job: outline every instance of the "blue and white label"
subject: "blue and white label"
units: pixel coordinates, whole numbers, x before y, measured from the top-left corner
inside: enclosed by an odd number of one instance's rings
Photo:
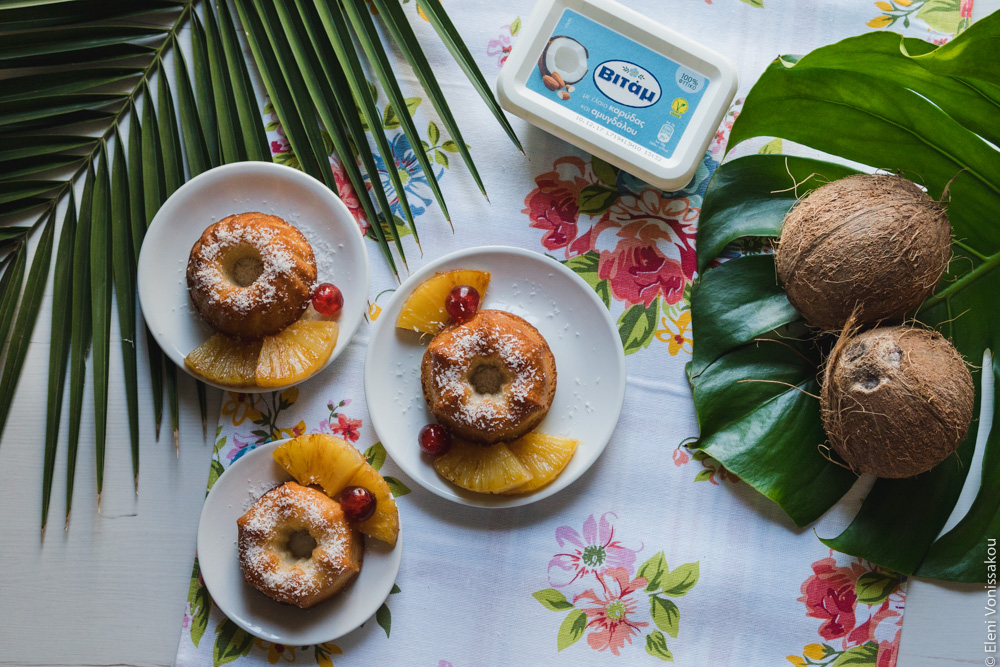
[[[640,66],[629,62],[619,60],[605,61],[597,66],[594,75],[594,82],[600,92],[613,101],[634,108],[643,108],[651,106],[659,99],[661,91],[659,83],[653,74]]]
[[[658,53],[607,27],[571,9],[566,8],[538,58],[537,65],[527,80],[527,88],[551,103],[575,113],[580,123],[648,158],[664,161],[672,157],[710,82],[707,76]]]

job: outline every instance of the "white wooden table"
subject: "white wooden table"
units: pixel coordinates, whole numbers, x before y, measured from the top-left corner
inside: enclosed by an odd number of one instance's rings
[[[51,291],[49,287],[8,423],[0,445],[0,665],[170,665],[174,661],[187,593],[199,515],[204,496],[221,393],[210,390],[208,438],[203,438],[194,384],[182,371],[179,376],[181,396],[180,457],[176,456],[165,404],[165,423],[158,442],[153,437],[153,419],[144,346],[140,339],[141,468],[138,497],[133,492],[126,414],[123,408],[110,411],[102,513],[97,515],[93,431],[93,410],[88,391],[81,434],[72,519],[65,533],[62,524],[65,499],[65,418],[57,462],[49,525],[44,541],[40,540],[40,478],[42,473]],[[980,585],[957,586],[910,579],[898,667],[987,665],[985,615],[986,593]],[[112,353],[112,406],[124,406],[119,356]],[[976,0],[974,15],[979,18],[1000,7],[1000,0]]]

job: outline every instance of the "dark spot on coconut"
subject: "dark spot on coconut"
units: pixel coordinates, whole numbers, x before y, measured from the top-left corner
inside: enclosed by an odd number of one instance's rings
[[[852,362],[857,360],[866,352],[868,348],[867,344],[862,342],[853,344],[845,351],[845,357],[846,361]]]
[[[876,389],[882,382],[884,378],[877,373],[867,369],[862,375],[857,384],[859,384],[864,390],[871,391]]]
[[[897,344],[887,349],[883,356],[883,360],[891,366],[898,367],[902,358],[902,350]]]

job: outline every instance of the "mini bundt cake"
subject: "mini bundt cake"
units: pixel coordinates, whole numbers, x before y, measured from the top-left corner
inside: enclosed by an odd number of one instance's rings
[[[546,341],[536,328],[520,317],[499,310],[480,310],[470,321],[446,329],[431,341],[422,359],[421,375],[424,397],[431,412],[438,421],[448,426],[455,435],[482,443],[492,443],[513,440],[530,431],[542,421],[550,409],[555,394],[557,373],[554,357]]]
[[[245,580],[268,597],[280,602],[308,608],[328,599],[342,589],[359,573],[363,556],[363,537],[349,525],[339,504],[318,490],[289,482],[266,493],[237,521],[239,560]]]
[[[317,269],[313,250],[303,234],[293,226],[276,216],[255,212],[248,212],[227,217],[207,228],[192,248],[187,266],[187,283],[192,301],[199,315],[216,330],[228,336],[242,340],[252,340],[276,334],[299,319],[308,306],[317,274]]]

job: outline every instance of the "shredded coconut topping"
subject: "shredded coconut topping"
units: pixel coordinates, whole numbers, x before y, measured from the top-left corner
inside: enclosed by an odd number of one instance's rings
[[[539,355],[529,342],[509,331],[491,317],[477,317],[472,323],[460,326],[441,334],[432,357],[432,380],[440,403],[448,407],[452,418],[473,428],[484,430],[499,429],[519,420],[538,405],[538,389],[546,380]],[[469,380],[471,373],[479,363],[493,364],[505,370],[508,376],[498,393],[480,394]]]
[[[241,519],[239,539],[240,563],[247,578],[256,579],[255,585],[277,592],[280,598],[300,598],[316,594],[329,583],[329,579],[343,573],[349,561],[350,528],[343,519],[333,520],[326,508],[304,496],[299,489],[284,485],[265,494]],[[316,542],[312,555],[306,559],[296,558],[289,549],[288,542],[293,534],[300,531],[307,531]]]
[[[200,267],[194,274],[194,289],[214,294],[224,306],[242,314],[248,314],[254,309],[263,305],[275,304],[285,297],[278,287],[289,280],[299,280],[297,252],[282,235],[279,228],[233,222],[229,224],[224,221],[217,224],[211,234],[203,235],[201,245],[194,254],[200,259]],[[234,288],[231,279],[224,274],[223,263],[227,253],[250,247],[259,254],[262,267],[261,273],[253,283],[245,288]]]

